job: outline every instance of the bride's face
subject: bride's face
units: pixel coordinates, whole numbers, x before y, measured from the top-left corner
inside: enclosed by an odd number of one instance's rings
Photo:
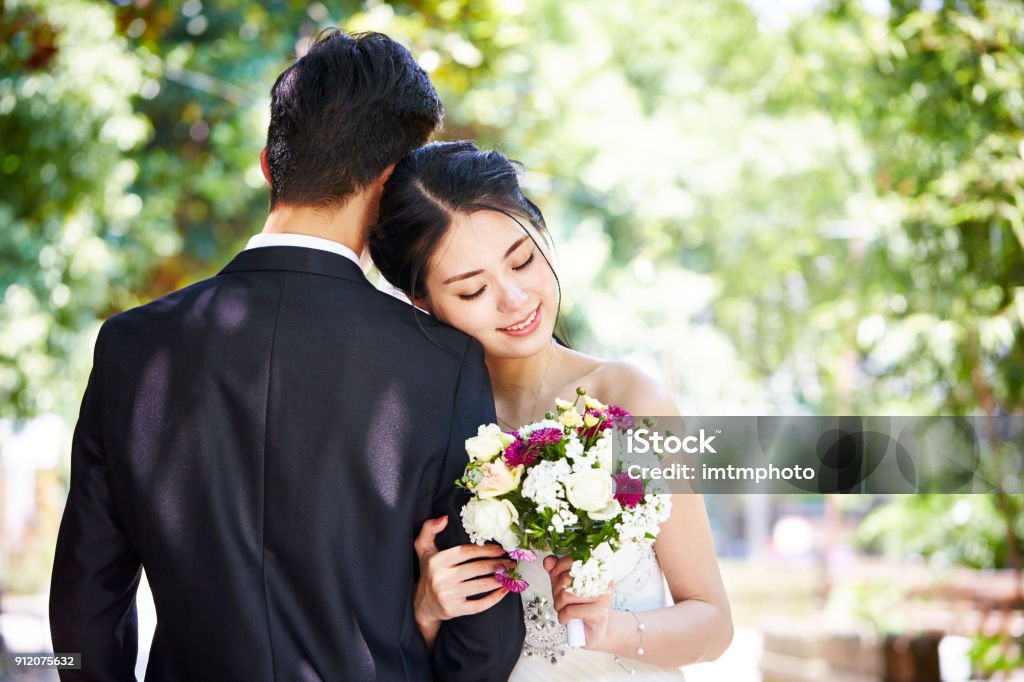
[[[509,216],[495,211],[479,211],[468,215],[458,214],[432,257],[426,280],[427,300],[421,304],[440,319],[479,340],[489,356],[504,358],[521,358],[536,354],[549,344],[553,332],[558,304],[558,293],[556,279],[541,249],[539,235],[525,231],[533,228],[525,220],[522,227]]]

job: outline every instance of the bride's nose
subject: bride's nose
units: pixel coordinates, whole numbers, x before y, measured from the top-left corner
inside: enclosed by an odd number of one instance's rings
[[[512,280],[507,280],[500,284],[500,290],[498,300],[498,311],[504,313],[514,313],[521,310],[523,306],[528,300],[528,294]]]

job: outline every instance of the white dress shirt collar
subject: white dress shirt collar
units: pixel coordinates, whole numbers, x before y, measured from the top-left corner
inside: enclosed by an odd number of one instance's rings
[[[256,248],[282,246],[303,247],[331,252],[349,259],[361,268],[359,256],[350,248],[338,242],[314,236],[291,233],[260,233],[251,237],[244,250]]]

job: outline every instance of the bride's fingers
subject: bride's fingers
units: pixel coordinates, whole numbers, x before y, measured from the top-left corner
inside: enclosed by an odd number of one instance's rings
[[[554,559],[553,555],[545,558],[544,563],[544,567],[549,573],[553,577],[560,573],[569,571],[573,562],[572,558],[568,556],[561,557],[554,562],[549,562],[549,559]]]
[[[586,598],[577,596],[564,588],[561,592],[553,597],[553,606],[556,611],[560,611],[570,605],[593,603],[600,598]]]
[[[575,604],[567,606],[558,612],[558,620],[562,625],[566,625],[570,619],[577,618],[586,621],[600,615],[607,618],[607,612],[611,610],[608,605],[600,603],[588,603],[584,604]]]
[[[448,516],[444,516],[426,520],[422,525],[419,533],[414,542],[414,548],[420,560],[432,554],[437,552],[435,540],[437,535],[447,526],[448,520]]]
[[[448,552],[453,564],[466,562],[484,558],[493,558],[503,556],[506,552],[500,545],[488,544],[484,545],[464,544],[443,551]]]
[[[509,591],[492,578],[489,586],[483,586],[487,579],[481,579],[481,587],[466,588],[465,584],[446,593],[440,601],[439,605],[443,620],[478,613],[496,604]],[[477,599],[468,599],[468,597],[482,595]]]
[[[501,585],[494,578],[495,569],[499,566],[511,567],[515,563],[502,559],[494,559],[475,562],[448,567],[442,567],[432,571],[429,577],[429,588],[439,602],[445,603],[446,608],[454,605],[448,602],[461,601],[467,594],[475,594],[488,591]],[[491,584],[473,588],[468,591],[461,589],[461,584],[478,579],[488,579],[494,582]]]
[[[614,587],[614,581],[610,581],[608,589],[605,593],[594,597],[579,597],[567,589],[561,590],[559,594],[554,595],[553,606],[559,612],[570,605],[583,604],[589,604],[601,602],[609,604],[611,603]]]
[[[568,567],[563,570],[552,572],[550,575],[552,592],[553,596],[557,596],[559,593],[568,588],[571,583],[571,577],[569,573],[569,569]],[[568,566],[571,567],[571,562]]]
[[[578,618],[582,620],[586,614],[578,605],[571,605],[557,611],[559,624],[566,625],[568,621],[574,618]]]
[[[488,593],[503,586],[492,575],[477,578],[463,582],[452,591],[452,594],[460,598],[465,598]]]
[[[479,546],[470,544],[471,545],[461,545],[441,551],[435,549],[433,553],[426,556],[429,568],[433,572],[454,568],[466,562],[470,562],[480,559],[501,557],[505,552],[500,546],[494,545]]]
[[[501,587],[489,595],[478,600],[466,601],[466,611],[460,615],[470,615],[482,612],[492,607],[508,594],[507,588]]]
[[[487,560],[482,560],[456,566],[453,570],[454,577],[461,582],[484,576],[493,575],[494,571],[499,567],[504,567],[509,570],[515,566],[515,562],[504,559],[489,559]]]

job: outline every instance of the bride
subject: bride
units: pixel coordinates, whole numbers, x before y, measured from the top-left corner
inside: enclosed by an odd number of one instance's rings
[[[550,239],[540,210],[519,190],[517,167],[498,151],[480,151],[470,142],[434,143],[416,151],[399,163],[384,189],[377,226],[370,232],[370,254],[383,276],[421,308],[478,340],[484,349],[500,425],[506,430],[541,419],[557,397],[574,402],[579,385],[603,402],[620,405],[635,415],[676,416],[679,412],[667,390],[629,364],[586,356],[560,343],[554,333],[561,293],[549,257]],[[607,595],[583,599],[566,590],[571,559],[551,556],[522,567],[530,586],[522,595],[527,634],[523,653],[510,679],[616,679],[631,673],[647,680],[682,679],[681,666],[718,658],[732,640],[732,622],[702,498],[695,494],[674,495],[672,511],[651,550],[618,554],[614,569],[615,581]],[[430,644],[442,620],[487,609],[506,594],[496,580],[479,575],[493,569],[493,562],[466,563],[466,546],[438,552],[432,538],[449,522],[444,518],[426,522],[416,543],[422,569],[416,602],[417,624]],[[587,644],[583,650],[566,646],[564,624],[571,618],[583,619]],[[466,599],[473,593],[491,593],[479,600]]]

